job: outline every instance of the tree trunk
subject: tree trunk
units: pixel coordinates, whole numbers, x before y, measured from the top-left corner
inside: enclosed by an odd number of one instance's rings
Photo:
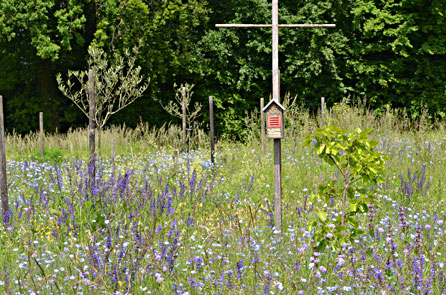
[[[99,178],[101,178],[102,174],[102,161],[101,144],[101,138],[102,128],[99,126],[97,130],[98,140],[98,158],[97,160],[98,164]]]
[[[102,128],[99,127],[97,131],[98,131],[98,157],[99,163],[102,157],[101,148],[101,138]]]

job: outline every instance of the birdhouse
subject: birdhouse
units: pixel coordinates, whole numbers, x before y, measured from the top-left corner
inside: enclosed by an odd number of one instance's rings
[[[277,100],[273,99],[261,110],[265,113],[266,117],[266,128],[267,138],[274,139],[280,139],[284,137],[284,126],[283,113],[285,109]]]

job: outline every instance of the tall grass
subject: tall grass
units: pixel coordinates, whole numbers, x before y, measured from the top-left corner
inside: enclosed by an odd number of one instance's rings
[[[102,154],[106,157],[111,155],[111,140],[113,137],[115,144],[115,153],[120,154],[135,154],[143,152],[162,149],[171,150],[178,150],[182,149],[182,132],[180,127],[172,124],[165,124],[160,128],[151,127],[146,123],[141,123],[135,128],[129,128],[125,126],[112,126],[104,129],[101,134],[102,148]],[[78,128],[74,129],[69,129],[65,134],[51,133],[45,133],[44,138],[44,145],[47,150],[58,149],[62,150],[65,157],[69,157],[82,158],[87,156],[89,151],[88,142],[88,130],[85,128]],[[40,135],[38,132],[26,134],[22,136],[13,132],[6,135],[7,157],[17,159],[26,156],[38,156],[40,149]],[[202,129],[198,127],[188,131],[187,136],[187,142],[191,148],[196,148],[205,145],[208,137]]]
[[[283,232],[273,228],[273,169],[272,144],[268,141],[265,153],[261,152],[259,136],[259,113],[252,113],[245,121],[247,136],[243,142],[218,140],[215,166],[210,163],[207,134],[198,127],[189,132],[190,150],[182,152],[181,129],[171,124],[156,129],[142,123],[135,129],[113,126],[103,132],[103,171],[98,173],[92,192],[88,188],[88,170],[85,163],[88,155],[87,129],[70,130],[66,135],[46,134],[45,143],[48,150],[61,149],[64,160],[57,162],[31,158],[40,147],[37,133],[21,137],[12,133],[6,136],[11,208],[0,234],[0,292],[7,294],[61,294],[378,294],[383,291],[389,294],[442,294],[446,289],[446,217],[443,198],[446,188],[443,184],[445,139],[443,122],[431,122],[424,113],[416,120],[409,119],[403,112],[386,109],[378,114],[361,103],[352,105],[345,101],[328,110],[324,119],[326,125],[337,125],[346,129],[373,128],[378,150],[389,156],[384,182],[376,188],[379,192],[378,202],[356,221],[368,232],[337,251],[316,252],[308,225],[320,204],[307,202],[307,196],[315,190],[316,185],[336,176],[333,169],[318,158],[313,150],[302,145],[305,138],[321,125],[320,113],[313,114],[288,97],[283,101],[286,108],[286,134],[282,148],[283,202]],[[113,136],[118,156],[116,176],[112,178],[109,142]],[[339,214],[334,205],[329,213]]]

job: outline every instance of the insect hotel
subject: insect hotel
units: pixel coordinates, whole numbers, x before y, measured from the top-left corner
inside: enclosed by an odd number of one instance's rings
[[[261,110],[265,113],[266,117],[266,130],[267,138],[272,139],[280,139],[284,137],[284,128],[283,113],[285,109],[277,100],[273,99]]]

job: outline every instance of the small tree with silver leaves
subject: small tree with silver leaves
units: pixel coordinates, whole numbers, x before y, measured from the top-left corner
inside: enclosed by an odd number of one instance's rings
[[[104,127],[112,115],[118,112],[138,99],[148,87],[150,79],[145,79],[141,73],[141,67],[136,66],[136,57],[138,53],[138,47],[135,47],[132,52],[127,49],[122,57],[118,52],[114,52],[110,62],[107,55],[102,49],[95,46],[90,46],[88,51],[90,56],[88,64],[89,71],[68,71],[68,77],[65,83],[60,73],[56,76],[60,91],[67,97],[70,98],[73,102],[89,119],[94,121],[98,129],[98,145],[99,159],[101,156],[101,131]],[[93,119],[89,113],[91,103],[89,91],[93,90],[95,110],[93,112]],[[95,80],[91,81],[91,74],[89,82],[89,72],[93,74]]]

